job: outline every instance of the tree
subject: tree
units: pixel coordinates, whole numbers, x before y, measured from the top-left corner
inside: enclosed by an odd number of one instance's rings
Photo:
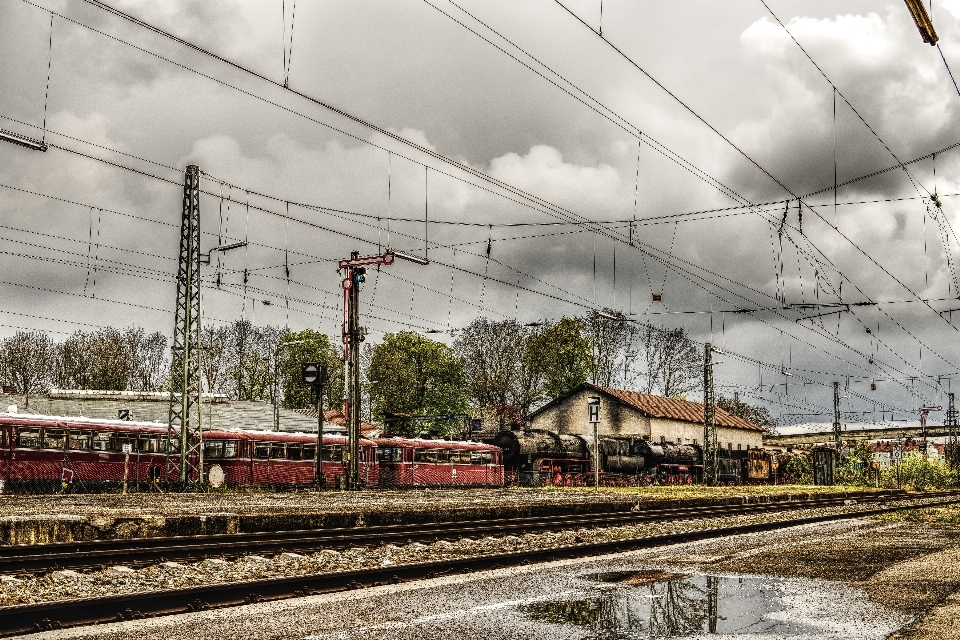
[[[633,379],[632,368],[638,352],[636,344],[641,330],[622,313],[606,308],[602,313],[593,309],[584,319],[585,334],[590,339],[593,364],[591,372],[591,381],[598,386],[611,387],[625,387],[632,386]]]
[[[311,389],[302,382],[302,367],[305,362],[318,362],[327,366],[327,382],[323,389],[325,408],[338,407],[342,399],[343,383],[343,362],[341,353],[331,345],[330,339],[325,334],[309,329],[298,332],[282,334],[279,343],[279,359],[280,383],[282,394],[282,406],[292,409],[312,408],[317,405]]]
[[[740,401],[738,398],[730,398],[722,396],[717,399],[717,407],[732,415],[742,418],[753,424],[766,428],[770,431],[774,431],[778,425],[777,421],[772,416],[767,408],[754,406]]]
[[[470,398],[475,407],[487,407],[511,403],[517,394],[515,388],[523,357],[526,338],[529,332],[513,319],[493,323],[486,318],[479,318],[471,323],[454,342],[453,347],[464,363]]]
[[[159,332],[147,335],[141,327],[129,327],[123,330],[107,327],[92,332],[77,331],[52,349],[52,382],[59,388],[111,390],[154,391],[161,390],[165,385],[168,365],[167,356],[168,338]]]
[[[273,360],[278,340],[282,332],[279,328],[271,326],[257,327],[247,319],[234,321],[229,327],[228,354],[231,365],[228,369],[228,377],[233,386],[231,396],[239,400],[260,400],[271,399],[274,381]]]
[[[20,393],[26,395],[26,405],[29,406],[29,394],[44,391],[50,378],[53,343],[46,334],[38,331],[18,331],[15,335],[0,342],[0,373],[5,381],[9,383]]]
[[[564,317],[558,322],[541,332],[532,336],[528,342],[528,350],[529,366],[538,368],[542,373],[542,390],[547,399],[558,398],[586,381],[593,367],[590,341],[583,333],[583,322],[578,318]]]
[[[647,325],[639,335],[646,366],[647,383],[644,392],[669,397],[679,396],[695,389],[702,385],[702,355],[694,342],[687,337],[685,330],[681,328],[669,330]]]
[[[374,417],[380,419],[387,414],[436,415],[463,413],[468,409],[465,372],[463,362],[450,347],[412,332],[405,331],[386,335],[383,342],[375,346],[367,375]],[[409,430],[415,431],[423,428],[434,433],[442,432],[446,424],[410,424]]]
[[[201,348],[200,369],[208,393],[230,394],[228,375],[230,354],[230,327],[206,325],[201,328]]]

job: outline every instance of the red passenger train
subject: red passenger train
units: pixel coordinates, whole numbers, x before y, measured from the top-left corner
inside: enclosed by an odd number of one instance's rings
[[[504,481],[504,469],[502,461],[502,452],[499,447],[482,443],[395,438],[375,438],[381,486],[411,486],[416,487],[461,486],[471,487],[502,486]]]
[[[129,489],[142,489],[178,481],[180,438],[169,441],[165,424],[82,418],[67,418],[19,414],[0,414],[0,491],[114,490],[126,483]],[[497,446],[466,442],[390,438],[360,441],[360,480],[368,487],[432,487],[455,486],[487,487],[503,485],[504,475],[501,451]],[[317,470],[317,435],[266,431],[212,430],[204,432],[204,476],[217,466],[226,486],[296,487],[314,484]],[[349,441],[342,435],[324,434],[320,465],[327,486],[337,486],[345,475],[344,455]],[[173,464],[167,465],[168,452]]]

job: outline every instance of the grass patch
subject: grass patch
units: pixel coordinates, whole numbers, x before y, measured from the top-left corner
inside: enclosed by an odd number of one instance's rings
[[[939,523],[960,525],[960,505],[949,505],[926,508],[905,509],[893,512],[874,515],[872,519],[883,522],[892,523]]]
[[[703,498],[742,496],[798,494],[809,494],[826,495],[856,491],[877,491],[876,489],[860,487],[799,485],[749,485],[709,487],[701,485],[668,485],[662,486],[629,487],[601,487],[599,493],[613,495],[634,496],[646,499]],[[543,487],[515,490],[530,491],[595,494],[593,487],[558,487],[548,486]]]

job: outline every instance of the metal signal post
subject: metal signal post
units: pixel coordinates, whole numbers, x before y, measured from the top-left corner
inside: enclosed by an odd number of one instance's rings
[[[347,488],[358,489],[361,483],[359,475],[360,405],[360,387],[359,344],[365,340],[366,330],[359,325],[359,296],[360,284],[365,281],[366,266],[389,266],[398,258],[426,266],[430,262],[425,258],[388,249],[384,254],[360,257],[358,252],[354,251],[349,259],[339,260],[338,269],[346,273],[341,283],[344,294],[343,330],[344,367],[343,415],[348,427]]]
[[[392,252],[374,256],[360,257],[358,252],[354,251],[349,259],[341,260],[338,264],[339,269],[345,270],[345,276],[341,282],[344,298],[343,324],[342,333],[344,352],[344,372],[343,413],[348,429],[347,489],[360,489],[359,465],[360,415],[360,381],[359,350],[360,344],[365,338],[365,331],[359,324],[359,296],[360,284],[365,281],[366,266],[393,264],[395,257]]]

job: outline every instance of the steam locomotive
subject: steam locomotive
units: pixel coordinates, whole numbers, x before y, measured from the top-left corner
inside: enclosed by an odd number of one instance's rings
[[[500,431],[490,442],[502,450],[506,481],[520,486],[591,486],[597,478],[602,486],[632,486],[700,483],[703,479],[703,448],[697,444],[655,443],[644,437],[618,436],[601,436],[595,447],[592,438],[537,429],[518,431]],[[785,474],[786,461],[783,455],[761,449],[744,450],[719,450],[717,480],[719,484],[775,484],[787,481]]]

